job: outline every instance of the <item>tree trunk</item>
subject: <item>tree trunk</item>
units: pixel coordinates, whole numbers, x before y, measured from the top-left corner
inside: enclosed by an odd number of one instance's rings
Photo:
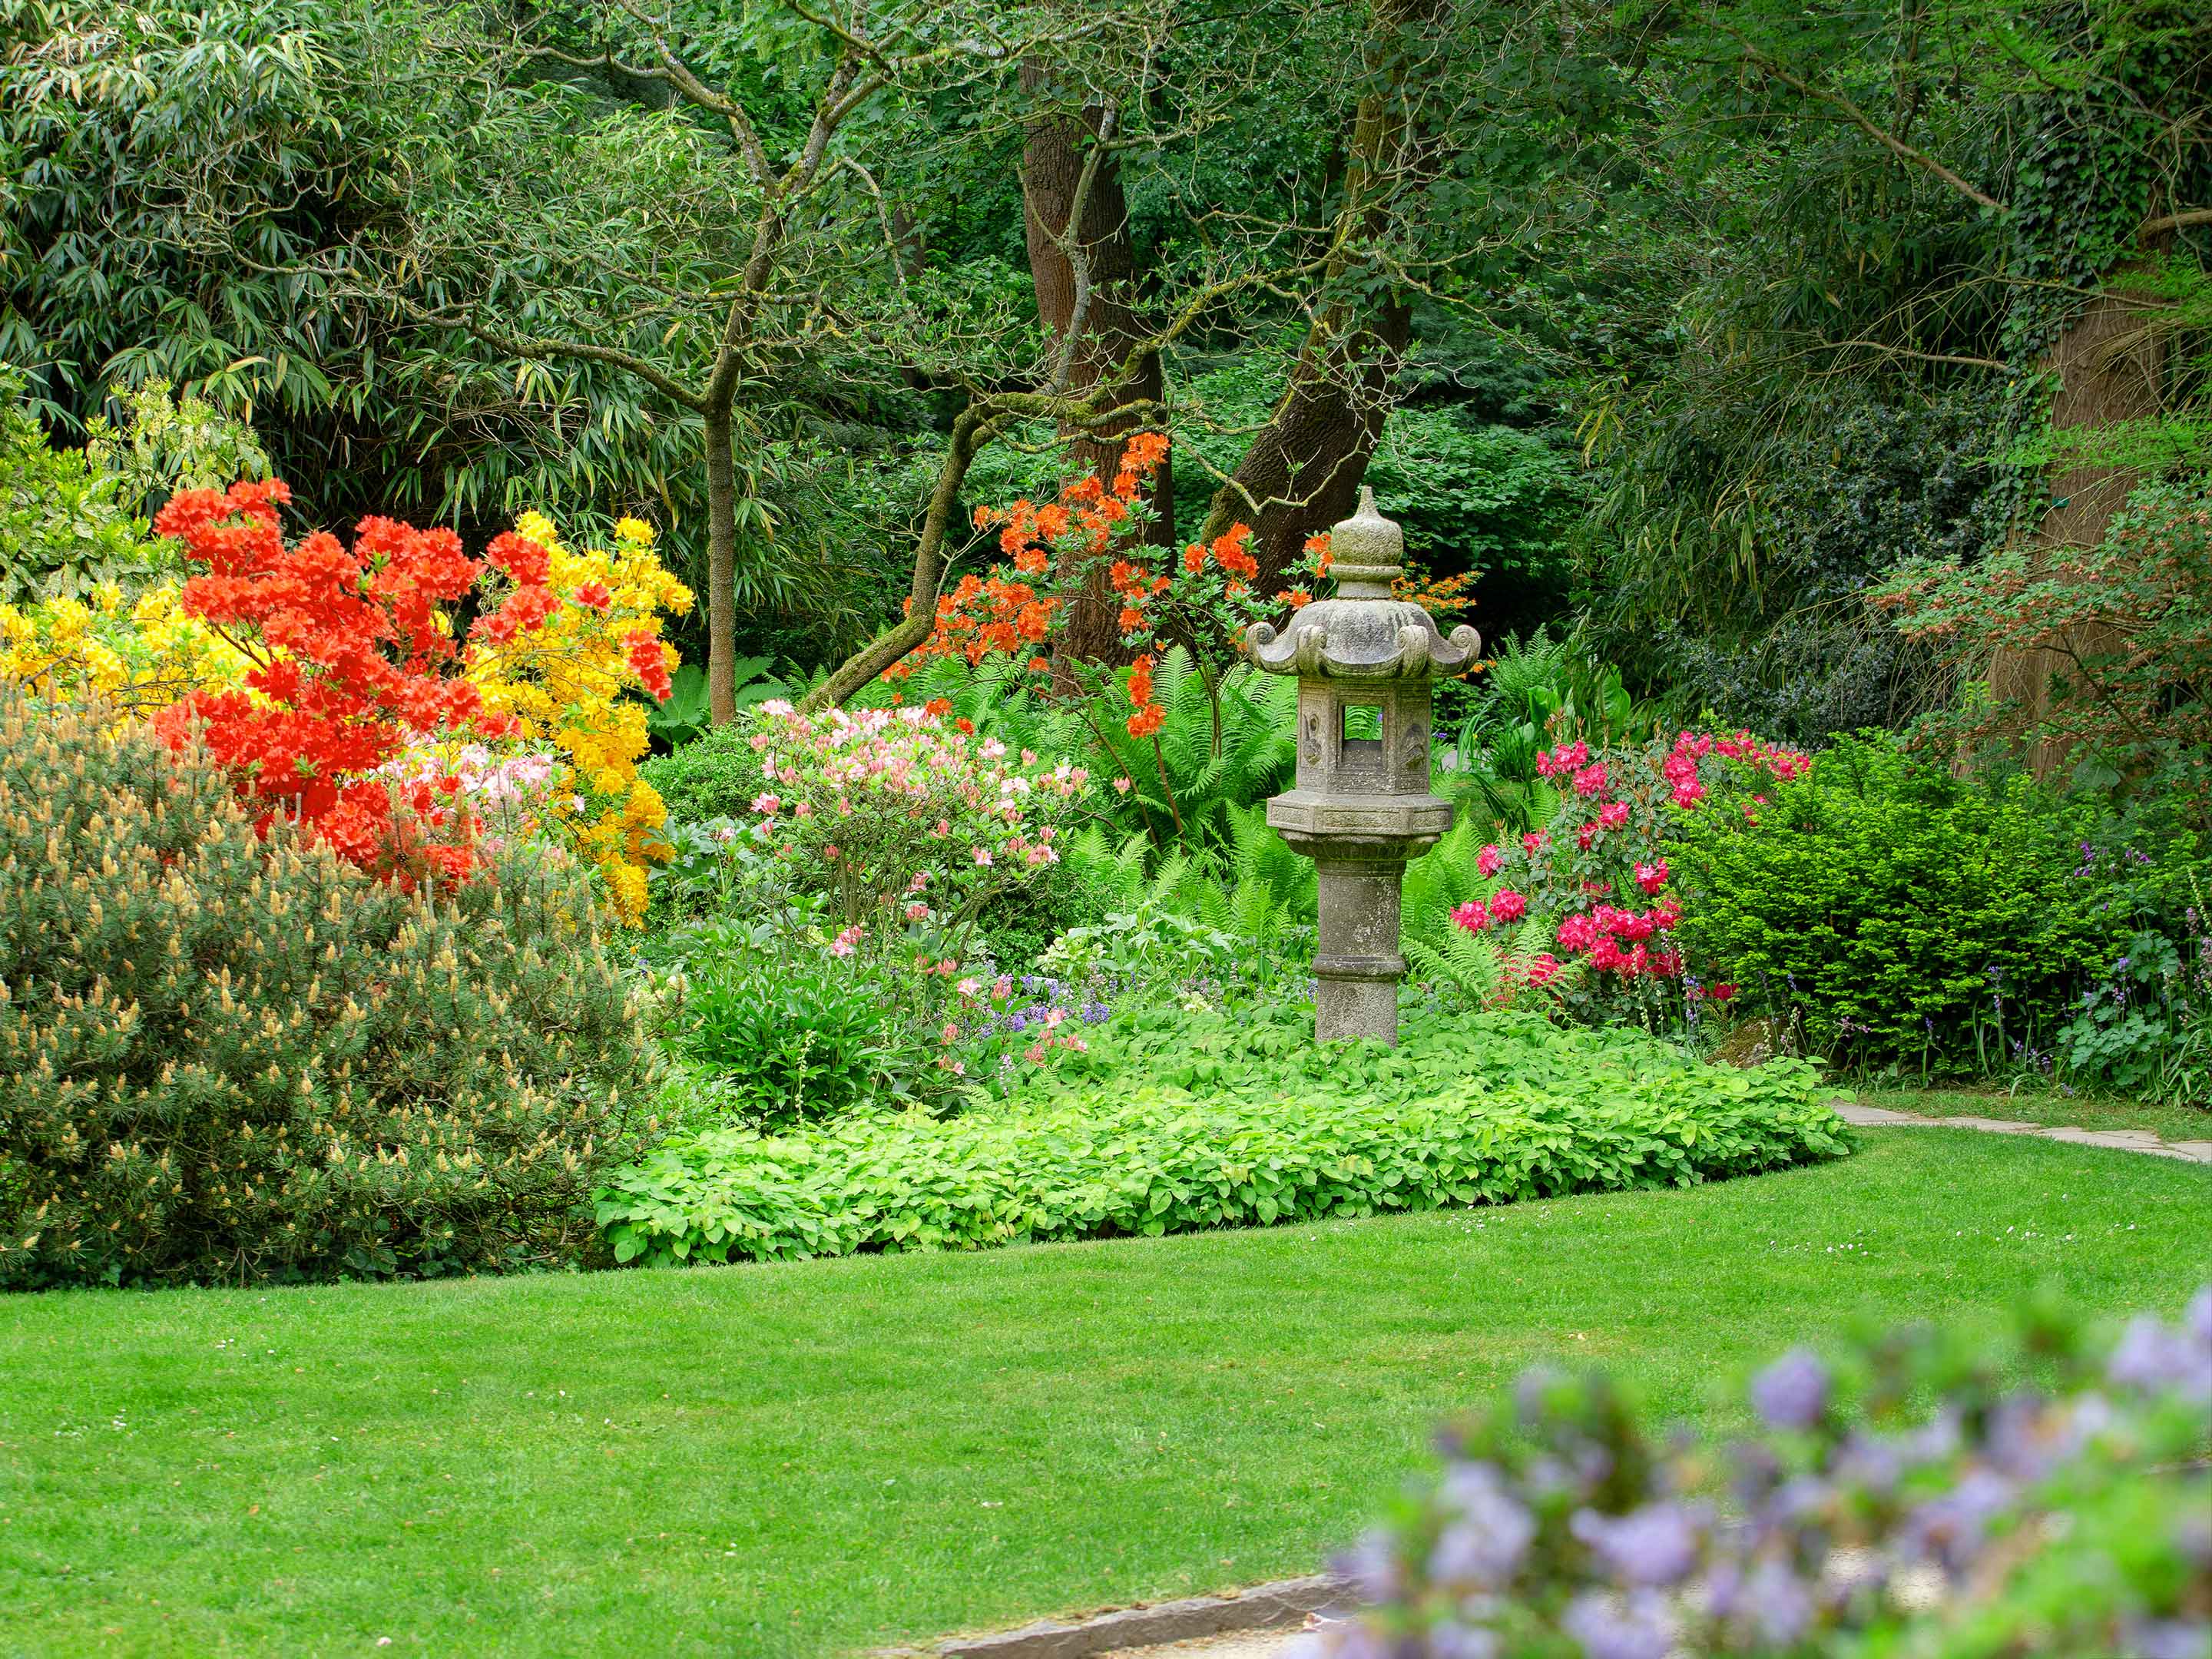
[[[1091,141],[1097,137],[1103,113],[1093,108],[1080,117],[1054,113],[1031,121],[1026,129],[1023,161],[1027,250],[1041,323],[1054,343],[1065,343],[1072,325],[1080,330],[1070,352],[1065,391],[1078,397],[1125,368],[1132,344],[1146,334],[1134,311],[1135,255],[1118,167],[1110,154],[1099,161],[1073,238],[1086,257],[1091,292],[1079,325],[1076,272],[1056,239],[1066,236]],[[1073,601],[1057,646],[1062,654],[1088,662],[1111,659],[1120,650],[1119,605],[1101,560],[1086,571],[1083,590]],[[1127,422],[1072,438],[1067,451],[1074,476],[1092,472],[1110,482],[1125,446],[1115,435],[1130,429]],[[1162,548],[1175,544],[1171,463],[1164,460],[1152,479],[1146,496],[1153,515],[1146,539]],[[1164,381],[1158,356],[1149,355],[1139,367],[1122,401],[1159,398]],[[1024,65],[1022,78],[1025,89],[1037,90],[1044,78],[1034,66]]]
[[[2095,428],[2160,413],[2163,337],[2142,307],[2142,297],[2128,290],[2125,269],[2113,273],[2106,289],[2087,303],[2055,342],[2040,367],[2059,377],[2050,418],[2054,429]],[[2040,568],[2063,549],[2090,549],[2102,540],[2107,524],[2141,480],[2133,469],[2092,465],[2071,468],[2052,479],[2053,503],[2033,532],[2031,561]],[[2051,713],[2054,678],[2069,672],[2072,659],[2065,648],[1996,652],[1990,666],[1990,691],[1998,701],[2017,700],[2030,726]],[[2066,763],[2065,745],[2041,740],[2029,745],[2023,758],[2037,776],[2047,778]],[[2064,643],[2080,653],[2104,651],[2117,642],[2108,629],[2092,624],[2071,629]]]
[[[1233,475],[1234,483],[1216,491],[1201,537],[1211,539],[1240,520],[1253,525],[1249,550],[1260,566],[1257,590],[1270,592],[1302,556],[1305,539],[1349,514],[1391,403],[1389,386],[1410,335],[1410,308],[1401,301],[1386,301],[1372,324],[1342,339],[1331,339],[1321,324],[1310,333],[1278,405]]]
[[[1211,539],[1240,520],[1253,526],[1250,550],[1259,565],[1258,590],[1270,592],[1302,556],[1304,540],[1349,514],[1392,402],[1391,385],[1410,335],[1410,307],[1402,296],[1393,294],[1365,317],[1354,317],[1345,301],[1333,301],[1316,317],[1279,404],[1229,482],[1214,494],[1201,538]],[[1377,0],[1366,52],[1371,86],[1358,106],[1328,279],[1339,282],[1354,266],[1358,244],[1383,230],[1388,192],[1417,168],[1434,167],[1435,155],[1419,156],[1405,129],[1400,100],[1410,68],[1400,52],[1400,31],[1437,11],[1437,0]]]
[[[736,522],[732,417],[726,400],[709,406],[704,416],[705,461],[708,489],[708,592],[709,720],[714,726],[726,723],[735,716],[735,592]]]
[[[809,712],[843,703],[928,639],[933,630],[939,588],[944,572],[944,544],[958,511],[960,489],[974,458],[994,434],[993,422],[971,407],[956,418],[945,461],[932,493],[917,547],[904,617],[840,665],[829,678],[803,697],[799,707]]]

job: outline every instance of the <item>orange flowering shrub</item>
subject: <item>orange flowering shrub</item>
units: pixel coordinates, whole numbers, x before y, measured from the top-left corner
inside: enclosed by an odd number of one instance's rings
[[[974,519],[978,530],[997,526],[1004,563],[986,575],[969,574],[939,599],[933,635],[907,660],[885,672],[886,679],[910,674],[915,659],[961,653],[973,665],[988,655],[1038,652],[1061,623],[1087,568],[1125,537],[1133,544],[1109,568],[1109,580],[1121,604],[1118,620],[1122,642],[1134,652],[1125,684],[1131,707],[1127,729],[1140,738],[1158,732],[1165,715],[1152,695],[1157,654],[1170,643],[1188,648],[1210,679],[1225,669],[1249,623],[1291,601],[1286,594],[1267,602],[1254,592],[1259,565],[1248,549],[1251,529],[1239,522],[1209,543],[1192,543],[1171,558],[1133,541],[1144,520],[1143,489],[1168,453],[1169,439],[1158,433],[1132,434],[1110,483],[1092,475],[1068,482],[1049,504],[1018,500],[1006,508],[978,507]],[[1030,656],[1029,671],[1042,674],[1050,665],[1042,653]]]

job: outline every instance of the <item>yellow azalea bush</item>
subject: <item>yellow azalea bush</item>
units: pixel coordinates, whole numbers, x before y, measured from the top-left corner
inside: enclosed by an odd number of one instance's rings
[[[523,742],[551,745],[562,760],[549,801],[562,828],[601,872],[617,911],[629,922],[641,920],[647,901],[647,866],[672,854],[660,833],[666,812],[659,796],[636,770],[649,745],[646,705],[625,693],[651,687],[677,665],[677,653],[659,637],[663,612],[689,612],[692,592],[663,568],[654,550],[652,526],[631,517],[617,521],[611,549],[568,548],[546,515],[529,511],[517,520],[514,532],[549,555],[547,586],[562,603],[541,624],[499,641],[475,635],[467,651],[467,672],[491,710],[514,717]]]
[[[179,605],[180,584],[166,580],[145,590],[133,603],[113,583],[95,586],[87,597],[48,599],[24,607],[0,603],[0,679],[41,696],[70,699],[95,696],[122,711],[136,713],[167,706],[191,691],[238,684],[252,665],[252,659],[205,622],[185,613]]]

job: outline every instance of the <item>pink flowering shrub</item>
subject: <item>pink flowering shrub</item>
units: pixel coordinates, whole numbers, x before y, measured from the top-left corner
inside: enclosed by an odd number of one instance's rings
[[[1682,1000],[1724,1001],[1735,992],[1731,985],[1701,986],[1687,975],[1682,954],[1671,937],[1683,914],[1684,898],[1674,888],[1664,848],[1670,833],[1693,816],[1736,811],[1753,817],[1765,803],[1762,785],[1800,777],[1810,765],[1805,754],[1770,746],[1747,734],[1682,733],[1676,739],[1594,754],[1583,740],[1560,744],[1537,758],[1536,772],[1556,789],[1557,805],[1547,824],[1513,842],[1482,848],[1476,869],[1496,886],[1451,912],[1455,927],[1475,934],[1498,930],[1506,952],[1522,960],[1577,963],[1583,972],[1562,977],[1548,968],[1540,984],[1559,978],[1557,994],[1590,1013],[1665,1019],[1679,1012]]]
[[[511,844],[535,846],[544,855],[566,860],[568,846],[556,836],[560,817],[551,801],[560,760],[550,750],[501,751],[482,743],[425,742],[408,746],[370,775],[392,781],[404,792],[428,789],[433,796],[467,808],[477,826],[477,844],[495,853]]]
[[[957,978],[973,943],[978,916],[1058,863],[1063,834],[1089,790],[1086,769],[974,734],[933,712],[912,707],[800,714],[784,702],[763,704],[763,726],[750,740],[762,764],[763,787],[750,803],[759,840],[784,866],[794,887],[830,891],[843,929],[830,948],[842,956],[870,945],[906,956],[937,978]]]

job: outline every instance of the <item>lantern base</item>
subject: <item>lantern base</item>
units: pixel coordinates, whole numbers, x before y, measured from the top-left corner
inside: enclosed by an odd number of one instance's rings
[[[1401,884],[1406,859],[1403,848],[1393,848],[1379,856],[1317,858],[1318,939],[1315,965],[1316,978],[1316,1041],[1323,1042],[1358,1036],[1395,1045],[1398,1023],[1398,986],[1407,967],[1399,950]]]
[[[1353,1039],[1372,1039],[1394,1046],[1397,1041],[1399,978],[1396,975],[1382,978],[1340,976],[1317,972],[1316,999],[1316,1038],[1320,1043]]]

